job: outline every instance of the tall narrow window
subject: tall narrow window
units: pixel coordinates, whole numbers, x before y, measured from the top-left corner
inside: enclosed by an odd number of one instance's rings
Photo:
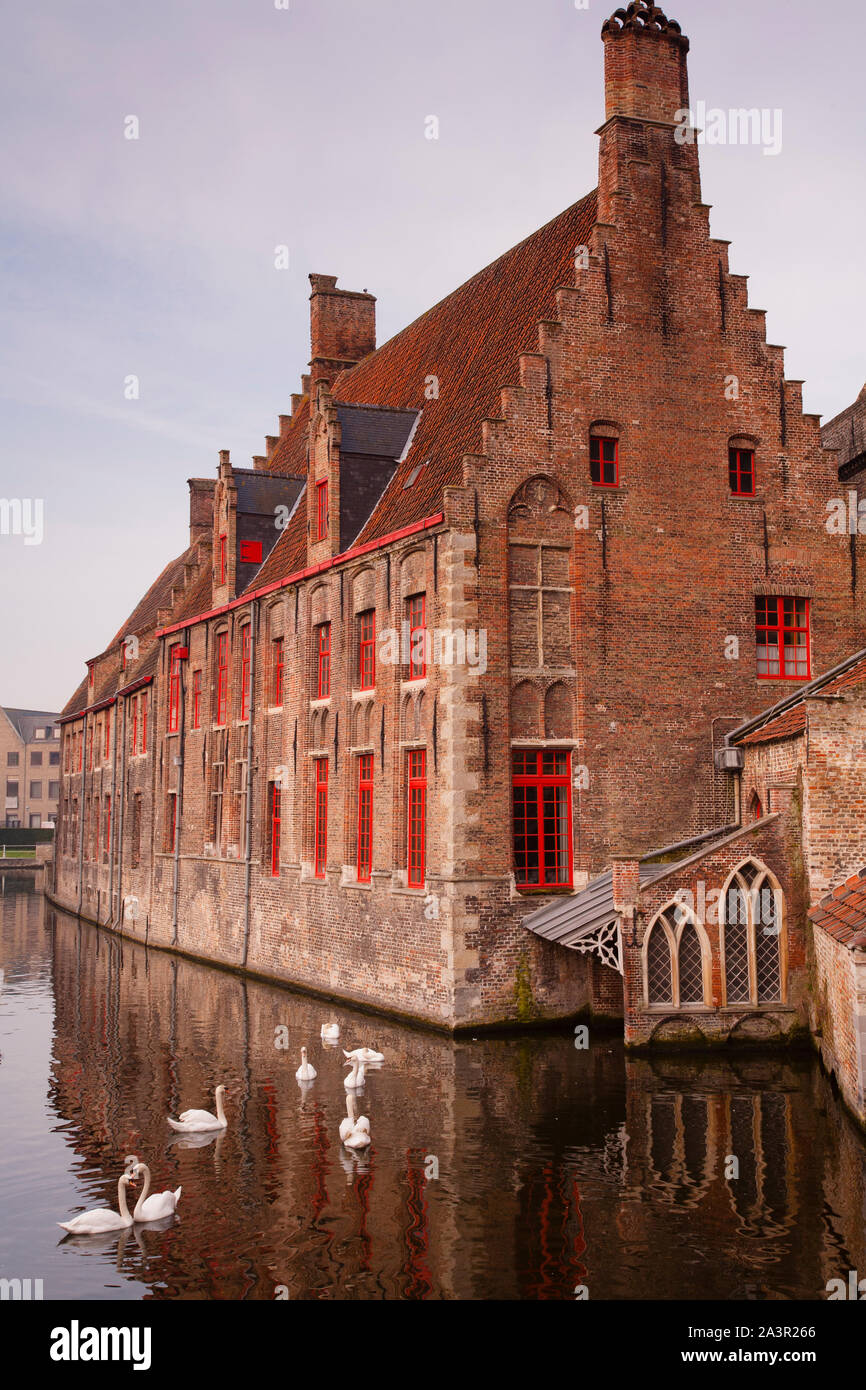
[[[165,852],[174,852],[176,843],[177,794],[172,792],[167,795],[166,799],[165,822],[165,833],[164,846]]]
[[[671,954],[669,942],[663,923],[659,919],[651,930],[647,951],[648,1003],[653,1004],[673,1004],[673,980]]]
[[[314,847],[314,872],[316,877],[324,878],[327,864],[327,824],[328,802],[328,758],[315,759],[315,824]]]
[[[226,723],[226,713],[228,662],[228,635],[225,631],[217,634],[216,657],[216,722],[219,726]]]
[[[105,712],[104,735],[104,761],[107,762],[109,758],[110,744],[111,714],[110,709]]]
[[[406,602],[406,618],[408,626],[409,644],[408,680],[423,679],[426,675],[426,623],[425,614],[426,602],[424,593],[408,598]]]
[[[281,817],[281,790],[278,782],[270,782],[269,787],[270,859],[270,872],[273,877],[278,877],[280,873]]]
[[[317,636],[317,698],[321,699],[330,697],[331,623],[320,624],[316,630]]]
[[[359,689],[364,690],[373,689],[375,685],[375,610],[369,610],[359,615],[358,624],[359,643],[358,662]]]
[[[201,683],[202,671],[200,669],[193,671],[192,704],[192,727],[197,730],[201,725]]]
[[[78,772],[82,771],[83,753],[83,729],[78,731]]]
[[[88,770],[93,769],[93,742],[94,728],[92,720],[90,721],[88,729]]]
[[[240,717],[242,721],[247,719],[249,714],[250,674],[250,624],[245,624],[241,630],[241,678],[240,701]]]
[[[723,930],[725,997],[727,1005],[750,1004],[754,1005],[778,1003],[783,999],[781,938],[783,930],[783,895],[763,866],[751,860],[739,869],[730,882],[722,900],[724,917]]]
[[[280,636],[273,639],[271,645],[271,706],[282,706],[283,702],[284,638]]]
[[[139,695],[132,696],[132,745],[131,749],[133,757],[137,753],[138,739]]]
[[[142,691],[141,696],[141,739],[140,750],[142,754],[147,752],[148,711],[149,698],[147,691]]]
[[[426,750],[411,750],[408,755],[408,782],[407,877],[408,887],[423,888],[426,872]]]
[[[110,851],[111,821],[111,796],[107,794],[104,799],[104,804],[105,808],[104,815],[104,852],[107,857]]]
[[[139,867],[141,860],[142,799],[141,793],[135,793],[133,800],[132,831],[131,836],[131,861],[133,867]]]
[[[180,686],[181,682],[180,659],[177,653],[181,649],[179,643],[171,646],[169,650],[169,693],[168,732],[177,732],[179,728],[180,704]]]
[[[516,883],[519,888],[570,887],[572,883],[571,793],[570,756],[568,752],[517,751],[513,755],[513,792],[514,848]]]
[[[329,524],[329,510],[328,483],[326,479],[316,485],[316,539],[321,540],[327,537]]]
[[[221,585],[227,583],[227,534],[222,534],[219,538],[219,581]]]
[[[216,761],[211,766],[210,815],[209,820],[210,840],[216,852],[219,853],[222,835],[222,826],[224,783],[225,765],[223,761]]]
[[[372,855],[373,780],[373,754],[362,754],[358,760],[358,837],[357,876],[359,882],[371,882]]]
[[[618,449],[619,443],[617,439],[592,436],[590,440],[590,470],[592,483],[597,486],[618,487]]]
[[[736,448],[731,447],[729,451],[729,479],[731,494],[738,496],[755,496],[755,455],[753,450]]]
[[[756,599],[757,674],[760,679],[808,680],[810,675],[810,638],[809,603],[807,599],[760,595]]]

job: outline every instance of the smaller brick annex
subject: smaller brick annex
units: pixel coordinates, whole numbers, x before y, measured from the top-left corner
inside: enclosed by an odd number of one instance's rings
[[[597,186],[382,345],[377,345],[374,295],[341,289],[335,275],[310,274],[310,372],[249,469],[221,453],[216,479],[189,480],[189,542],[98,656],[63,712],[62,788],[53,896],[60,906],[153,943],[451,1030],[623,1012],[621,977],[598,956],[564,949],[526,926],[542,907],[571,905],[621,858],[633,865],[667,842],[715,845],[714,874],[742,871],[719,832],[741,830],[735,783],[718,760],[732,731],[863,644],[863,537],[831,534],[824,522],[839,491],[838,463],[768,333],[702,202],[698,142],[681,138],[688,97],[688,38],[658,7],[636,1],[603,24],[604,94]],[[777,1029],[785,1037],[795,1025],[806,936],[783,944]],[[761,864],[790,833],[784,812],[766,812],[752,850]],[[699,934],[707,992],[722,988],[711,942]],[[764,968],[746,922],[748,980]],[[800,890],[783,868],[772,870],[790,903]],[[693,936],[686,934],[693,985],[700,971]],[[629,1013],[626,1026],[642,1037],[650,1024]],[[683,989],[674,958],[670,990]]]

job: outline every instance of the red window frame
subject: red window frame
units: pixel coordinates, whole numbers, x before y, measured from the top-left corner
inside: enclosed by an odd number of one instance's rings
[[[202,674],[201,669],[197,669],[193,673],[192,706],[192,727],[195,729],[199,728],[201,723],[201,680]]]
[[[802,598],[794,598],[772,595],[758,595],[755,600],[756,622],[757,670],[758,680],[773,680],[808,681],[811,677],[810,632],[810,600]]]
[[[407,883],[410,888],[420,888],[424,886],[426,873],[426,750],[410,750],[408,754],[407,784],[408,792],[407,803]]]
[[[272,655],[271,662],[271,706],[282,706],[283,702],[284,639],[281,635],[272,639],[271,648]]]
[[[329,530],[329,511],[328,480],[323,480],[316,485],[316,540],[322,540],[327,538]]]
[[[78,771],[81,772],[83,767],[83,727],[77,731],[78,751]]]
[[[755,459],[755,449],[742,449],[731,447],[729,451],[729,483],[732,496],[754,496],[756,480]]]
[[[110,848],[111,818],[111,798],[110,794],[106,794],[105,799],[105,815],[104,838],[104,852],[109,854]]]
[[[280,876],[281,813],[281,790],[278,782],[272,782],[271,787],[270,826],[271,876],[276,877]]]
[[[241,678],[240,701],[240,717],[241,721],[247,720],[249,713],[250,677],[250,624],[245,624],[241,630]]]
[[[263,545],[261,541],[251,540],[241,540],[239,544],[239,559],[241,563],[261,564],[263,552]]]
[[[359,615],[359,646],[358,657],[359,689],[364,690],[373,689],[375,685],[376,674],[375,667],[375,610],[369,610]]]
[[[420,632],[426,632],[426,594],[410,596],[406,601],[407,620],[409,631],[409,663],[407,679],[411,681],[426,678],[426,637],[422,649],[421,661],[417,660],[414,645],[415,633]]]
[[[317,634],[317,698],[322,699],[330,697],[331,623],[327,622],[319,625],[316,630]]]
[[[619,440],[603,436],[593,435],[590,439],[590,476],[593,486],[614,488],[619,486]]]
[[[512,787],[513,843],[516,887],[526,891],[548,891],[573,887],[573,851],[571,773],[571,754],[562,750],[515,750],[512,756]]]
[[[228,657],[228,633],[224,631],[217,634],[216,664],[217,668],[216,695],[216,715],[215,724],[220,725],[225,724],[227,711],[227,679]]]
[[[147,751],[147,729],[148,695],[144,690],[141,694],[141,743],[140,752],[144,755]]]
[[[106,711],[105,718],[104,761],[107,762],[109,757],[110,745],[111,711],[110,709]]]
[[[327,862],[327,822],[328,800],[328,758],[319,758],[314,760],[315,774],[315,826],[314,849],[314,875],[318,878],[325,878]]]
[[[219,581],[221,585],[226,583],[227,579],[227,533],[222,533],[219,538]]]
[[[177,732],[179,728],[180,710],[180,658],[176,655],[180,649],[181,643],[175,643],[169,649],[169,692],[168,733]]]
[[[373,788],[373,754],[361,754],[358,760],[358,832],[357,855],[357,881],[367,883],[371,881],[372,863]]]
[[[138,716],[139,696],[135,695],[132,701],[133,720],[132,731],[132,752],[133,756],[137,753],[138,731]]]
[[[88,727],[88,770],[92,770],[93,766],[93,738],[94,728],[92,720]]]

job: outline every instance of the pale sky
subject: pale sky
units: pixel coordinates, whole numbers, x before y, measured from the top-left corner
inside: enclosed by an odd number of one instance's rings
[[[44,500],[43,544],[0,534],[0,704],[58,710],[156,575],[187,544],[187,477],[213,475],[220,447],[246,468],[289,405],[309,357],[309,270],[338,275],[341,286],[376,293],[380,343],[479,269],[595,186],[603,96],[602,24],[616,5],[556,0],[291,0],[287,11],[270,0],[5,1],[2,186],[4,308],[0,497]],[[751,146],[703,147],[703,186],[714,236],[731,240],[731,271],[750,275],[750,304],[768,311],[768,340],[787,345],[787,376],[805,379],[805,407],[830,418],[854,399],[866,379],[864,265],[864,6],[818,7],[810,0],[680,0],[667,9],[689,35],[692,105],[782,109],[784,145],[776,159]],[[274,268],[274,249],[289,246],[289,270]],[[125,378],[139,377],[140,399],[124,399]],[[424,138],[428,115],[440,118],[439,141]],[[139,118],[139,140],[123,138],[128,116]]]

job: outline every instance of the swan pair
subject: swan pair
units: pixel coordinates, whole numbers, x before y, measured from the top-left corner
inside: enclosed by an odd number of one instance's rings
[[[347,1093],[347,1116],[341,1123],[339,1129],[340,1138],[346,1148],[356,1150],[364,1149],[371,1144],[370,1123],[368,1117],[364,1116],[356,1117],[355,1097]]]
[[[215,1095],[216,1115],[202,1109],[191,1109],[181,1113],[177,1121],[168,1116],[168,1124],[176,1131],[184,1133],[199,1133],[217,1130],[225,1130],[227,1126],[227,1119],[223,1106],[223,1098],[226,1093],[226,1086],[221,1084],[216,1087]]]
[[[65,1230],[75,1235],[93,1235],[128,1228],[135,1222],[149,1222],[161,1219],[175,1213],[183,1189],[179,1187],[173,1192],[167,1189],[160,1193],[149,1196],[151,1181],[151,1173],[147,1164],[138,1161],[130,1172],[124,1172],[118,1182],[118,1211],[106,1208],[92,1210],[82,1213],[66,1223],[56,1223]],[[144,1175],[144,1188],[131,1215],[127,1203],[127,1189],[138,1177]]]

